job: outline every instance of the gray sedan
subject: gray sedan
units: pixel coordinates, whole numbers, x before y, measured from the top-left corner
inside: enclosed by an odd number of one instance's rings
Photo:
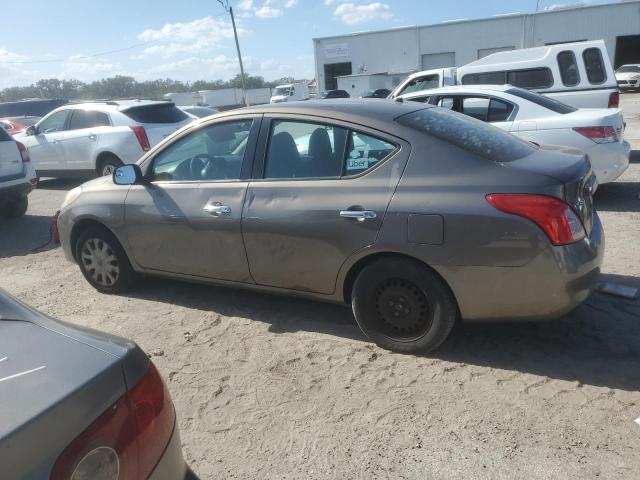
[[[48,318],[13,299],[0,289],[0,475],[3,479],[42,480],[107,480],[130,479],[170,480],[196,478],[188,471],[183,458],[174,407],[164,382],[143,351],[134,342],[95,331],[79,328]]]
[[[141,274],[251,288],[350,304],[360,328],[381,347],[406,352],[433,350],[447,338],[457,318],[465,320],[533,320],[560,317],[585,300],[596,284],[603,255],[603,231],[591,199],[596,183],[588,160],[580,151],[536,146],[469,117],[428,105],[370,100],[327,100],[256,107],[228,112],[195,122],[167,139],[133,165],[123,166],[111,177],[97,179],[69,192],[58,219],[62,246],[68,259],[77,263],[87,280],[101,292],[116,293],[126,291]]]

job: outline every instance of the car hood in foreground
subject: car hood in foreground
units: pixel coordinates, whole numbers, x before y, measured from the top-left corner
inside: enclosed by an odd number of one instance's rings
[[[61,451],[100,414],[125,393],[127,381],[135,381],[143,375],[149,362],[146,356],[133,342],[88,329],[80,328],[46,317],[16,301],[0,290],[0,462],[3,478],[48,478],[49,471]]]

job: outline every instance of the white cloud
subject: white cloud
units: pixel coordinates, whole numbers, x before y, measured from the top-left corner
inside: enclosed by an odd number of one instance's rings
[[[337,6],[334,12],[334,16],[338,17],[344,24],[352,25],[375,20],[391,19],[393,16],[388,5],[380,2],[372,2],[372,3],[361,5],[357,5],[353,3],[344,3]]]
[[[252,9],[253,7],[253,0],[241,0],[238,5],[238,9],[242,11],[248,11]]]
[[[169,57],[179,54],[194,54],[219,48],[224,41],[233,38],[233,29],[231,23],[224,19],[215,19],[211,17],[206,17],[189,22],[168,24],[158,29],[147,29],[136,37],[142,42],[158,42],[144,49],[143,53],[147,55],[158,55]],[[242,26],[238,26],[238,35],[242,36],[248,33]]]
[[[335,4],[337,0],[324,0],[324,4],[327,5],[331,5]]]
[[[25,61],[29,59],[27,56],[11,52],[5,47],[0,47],[0,63],[4,63],[17,62]]]
[[[278,8],[272,7],[266,4],[262,6],[262,7],[255,11],[255,15],[260,18],[274,18],[279,17],[283,15],[283,10]]]
[[[298,4],[298,0],[286,0],[284,4],[284,8],[287,8],[285,9],[291,8]]]

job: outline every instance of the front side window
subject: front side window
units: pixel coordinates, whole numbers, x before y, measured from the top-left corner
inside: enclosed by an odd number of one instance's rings
[[[69,113],[68,109],[54,113],[42,121],[38,127],[38,133],[43,134],[52,133],[61,131],[65,130],[65,126]]]
[[[546,68],[536,68],[534,69],[520,70],[507,72],[507,83],[525,89],[539,89],[548,88],[553,85],[553,77],[550,69]]]
[[[606,73],[601,53],[598,48],[590,48],[583,51],[583,58],[588,79],[591,84],[602,84],[606,79]]]
[[[398,95],[423,90],[437,88],[440,86],[439,83],[440,78],[438,74],[432,74],[430,75],[422,76],[411,80],[402,90],[398,92]]]
[[[73,110],[69,126],[69,130],[73,130],[91,128],[102,126],[109,126],[110,122],[108,116],[101,112],[85,110]]]
[[[150,181],[199,181],[234,180],[240,179],[241,170],[247,143],[253,120],[243,120],[207,126],[201,128],[179,139],[160,152],[154,159],[150,175]]]
[[[558,54],[557,59],[563,85],[571,87],[577,85],[580,81],[579,73],[575,55],[573,51],[563,51]]]

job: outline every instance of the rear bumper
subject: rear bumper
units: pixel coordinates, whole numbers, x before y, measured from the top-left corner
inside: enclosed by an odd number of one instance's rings
[[[630,144],[626,141],[613,143],[597,145],[593,147],[587,152],[599,185],[614,181],[624,173],[628,167],[631,148]]]
[[[597,286],[604,252],[604,234],[600,220],[596,213],[590,237],[571,245],[555,247],[550,247],[526,265],[519,267],[458,267],[458,269],[438,268],[443,277],[447,280],[458,302],[462,318],[466,321],[522,321],[545,320],[557,318],[571,311],[583,302]]]
[[[30,163],[24,163],[22,172],[8,177],[0,177],[0,200],[4,200],[27,194],[31,192],[37,183],[37,178],[34,170]]]
[[[194,478],[187,466],[183,458],[179,430],[176,422],[171,440],[167,446],[163,455],[148,480],[185,480]]]
[[[15,184],[8,186],[4,186],[0,185],[0,202],[1,202],[25,195],[27,195],[33,190],[33,186],[28,180],[21,183]]]

